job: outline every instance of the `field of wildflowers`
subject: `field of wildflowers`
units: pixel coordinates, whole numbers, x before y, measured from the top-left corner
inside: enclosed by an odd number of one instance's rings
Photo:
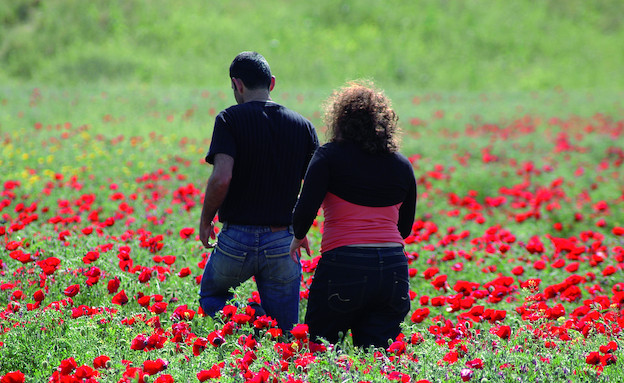
[[[387,349],[361,350],[349,344],[316,344],[309,341],[303,323],[284,335],[268,317],[256,317],[247,304],[259,298],[251,281],[237,288],[234,301],[215,319],[203,316],[197,302],[198,285],[208,254],[197,239],[197,226],[209,166],[202,162],[209,145],[212,115],[230,102],[227,94],[205,91],[152,94],[128,91],[113,94],[85,89],[61,91],[21,87],[0,96],[0,383],[39,382],[463,382],[548,382],[621,381],[624,340],[624,107],[599,95],[571,95],[562,90],[513,99],[483,93],[467,100],[455,95],[419,94],[393,96],[403,127],[403,151],[413,164],[419,188],[416,220],[405,251],[410,265],[412,307],[398,339],[390,340]],[[305,310],[307,291],[319,258],[318,247],[323,224],[321,215],[309,235],[314,254],[302,260],[301,319]],[[318,99],[307,95],[282,93],[275,100],[304,112],[316,125],[322,138]]]

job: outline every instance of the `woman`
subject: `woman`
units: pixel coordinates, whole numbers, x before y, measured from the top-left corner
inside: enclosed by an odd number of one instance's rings
[[[416,207],[416,183],[412,167],[407,158],[398,152],[398,119],[387,97],[369,83],[355,82],[334,93],[326,105],[325,121],[328,128],[329,142],[316,151],[309,165],[300,198],[294,210],[294,237],[290,249],[291,257],[298,263],[299,248],[303,246],[309,254],[309,247],[306,235],[321,205],[324,213],[324,229],[321,244],[321,256],[311,285],[305,321],[309,328],[311,338],[317,342],[321,337],[335,344],[350,328],[354,345],[362,347],[387,347],[389,338],[393,340],[400,334],[400,325],[410,308],[408,271],[403,239],[410,234]]]

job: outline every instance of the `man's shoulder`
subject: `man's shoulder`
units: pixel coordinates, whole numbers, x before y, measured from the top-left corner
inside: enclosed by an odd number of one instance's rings
[[[312,124],[309,119],[305,117],[300,113],[290,108],[280,104],[274,103],[275,106],[279,113],[286,115],[293,119],[302,121],[302,122],[306,124],[313,125]]]

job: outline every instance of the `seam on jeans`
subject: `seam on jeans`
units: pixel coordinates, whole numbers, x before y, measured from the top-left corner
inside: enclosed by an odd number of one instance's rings
[[[239,239],[235,238],[235,232],[233,236],[222,232],[219,234],[225,234],[221,237],[218,237],[217,242],[217,246],[223,246],[232,250],[232,251],[245,253],[245,256],[250,253],[257,249],[257,246],[253,246],[244,242],[241,242]],[[228,231],[232,231],[231,227]]]
[[[281,237],[277,237],[275,234],[281,232],[277,232],[275,233],[270,233],[276,238],[270,238],[270,241],[262,244],[262,248],[268,248],[270,249],[279,248],[282,246],[275,246],[275,244],[279,244],[280,242],[284,242],[283,248],[284,247],[288,249],[290,245],[292,240],[292,236],[288,234]]]
[[[289,252],[272,253],[269,251],[265,250],[263,253],[265,257],[269,259],[285,257],[285,256],[289,255]]]
[[[348,302],[352,300],[350,299],[342,299],[339,294],[340,293],[335,293],[331,295],[326,299],[330,300],[332,297],[336,296],[339,300],[343,302]]]
[[[244,261],[246,258],[248,253],[244,251],[242,256],[233,254],[222,249],[224,248],[217,243],[217,245],[215,249],[219,251],[222,254],[230,258],[232,258],[240,261]]]

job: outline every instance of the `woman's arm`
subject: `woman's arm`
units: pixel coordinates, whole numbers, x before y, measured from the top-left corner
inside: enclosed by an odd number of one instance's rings
[[[295,238],[303,239],[307,233],[317,215],[318,211],[327,192],[330,178],[329,169],[329,161],[327,157],[325,148],[321,147],[315,153],[309,165],[305,176],[302,190],[293,212],[293,225]]]
[[[404,201],[399,210],[398,228],[401,235],[404,239],[408,237],[411,233],[414,220],[416,207],[417,197],[417,187],[413,171],[411,171],[411,176],[410,185],[408,192]]]

